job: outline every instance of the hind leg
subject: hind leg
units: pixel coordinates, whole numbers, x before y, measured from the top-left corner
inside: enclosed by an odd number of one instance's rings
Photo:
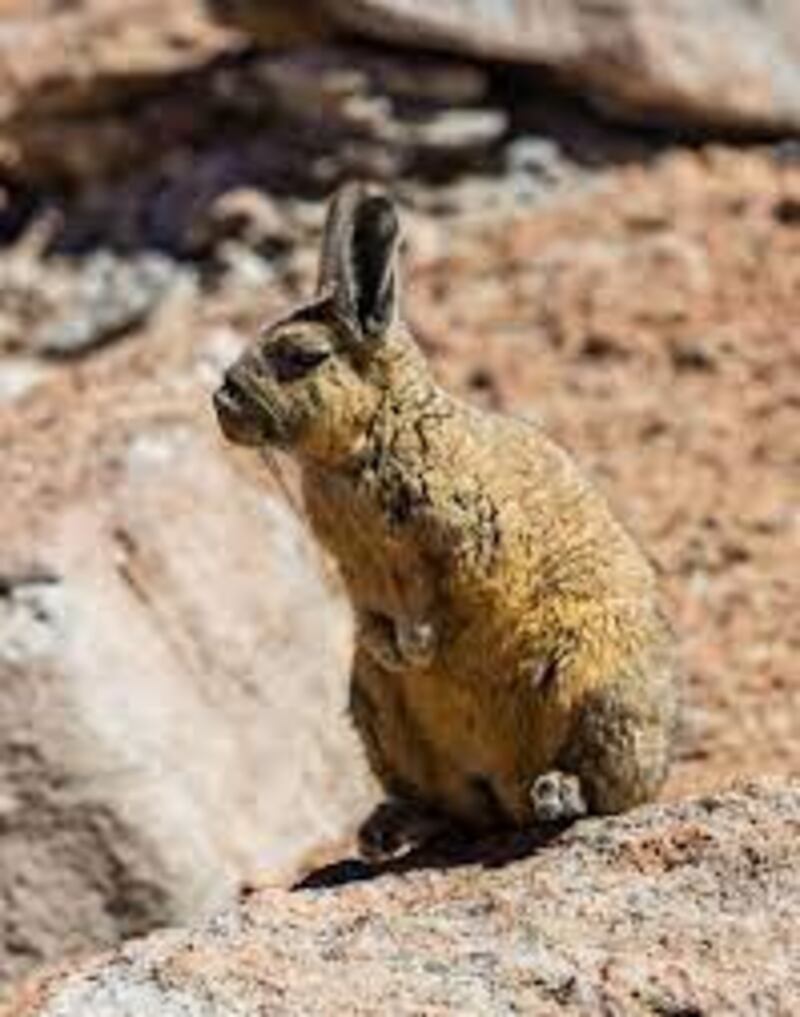
[[[608,685],[591,693],[581,705],[568,743],[559,762],[564,770],[577,776],[589,812],[596,814],[621,812],[654,798],[665,780],[671,759],[676,713],[674,692],[669,681],[645,683],[634,679]]]

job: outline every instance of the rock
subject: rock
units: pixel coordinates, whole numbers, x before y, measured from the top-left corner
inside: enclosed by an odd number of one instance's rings
[[[242,46],[242,36],[223,27],[211,18],[200,0],[81,0],[67,4],[32,5],[24,0],[3,2],[0,20],[0,166],[4,171],[29,180],[54,173],[78,178],[96,175],[111,166],[125,167],[134,155],[153,146],[154,130],[138,137],[131,120],[131,103],[144,96],[163,93],[215,59]],[[170,122],[170,102],[162,102],[161,119]]]
[[[0,352],[21,352],[52,357],[67,357],[85,353],[144,325],[179,280],[189,281],[191,275],[166,256],[152,252],[123,257],[102,249],[85,257],[45,257],[41,245],[43,229],[38,223],[0,259]]]
[[[87,259],[81,266],[71,298],[64,301],[53,319],[38,329],[31,340],[33,349],[51,356],[72,356],[85,352],[122,335],[132,329],[143,324],[165,296],[178,275],[177,267],[167,257],[156,254],[144,254],[125,260],[101,251]]]
[[[223,193],[210,204],[192,223],[189,231],[188,244],[195,253],[213,249],[216,244],[231,240],[239,241],[251,249],[267,254],[281,254],[291,247],[295,239],[285,213],[268,195],[253,188],[240,187]]]
[[[800,911],[800,784],[775,781],[667,806],[642,808],[626,816],[587,821],[545,843],[523,838],[399,867],[380,873],[351,862],[321,872],[315,889],[264,891],[194,931],[174,931],[127,944],[112,954],[62,968],[20,989],[4,1011],[6,1017],[155,1017],[275,1014],[570,1014],[664,1014],[789,1015],[800,1008],[800,973],[796,961],[797,916]]]
[[[513,175],[526,175],[540,180],[543,185],[555,183],[564,173],[566,161],[556,142],[546,137],[530,137],[523,135],[508,143],[504,153],[504,160],[507,172]]]
[[[309,5],[298,4],[287,11],[222,0],[207,5],[198,0],[137,0],[122,6],[115,0],[83,0],[42,16],[15,0],[0,26],[0,172],[14,183],[76,186],[125,176],[147,164],[162,162],[162,177],[170,178],[170,162],[193,162],[193,150],[224,136],[230,149],[232,127],[252,141],[267,128],[273,148],[267,161],[287,162],[280,148],[297,146],[300,151],[282,185],[309,161],[305,149],[312,140],[339,172],[397,173],[405,167],[406,152],[476,153],[493,143],[506,127],[503,111],[485,108],[489,77],[474,66],[447,57],[394,55],[365,47],[325,44],[328,33]],[[256,30],[260,52],[247,52],[243,30]],[[224,190],[253,181],[224,180]],[[128,209],[117,205],[112,214],[124,219]],[[330,170],[322,169],[323,186],[329,186]]]
[[[202,0],[112,0],[79,0],[69,3],[30,4],[27,0],[4,0],[0,25],[0,116],[4,120],[47,113],[75,115],[158,85],[165,75],[191,71],[238,43],[236,39],[207,16]]]
[[[287,46],[321,39],[331,35],[333,26],[314,0],[309,3],[301,4],[252,3],[252,0],[205,0],[211,12],[223,23],[245,32],[255,40],[260,47]]]
[[[69,283],[59,271],[47,272],[42,270],[42,258],[55,224],[45,216],[31,225],[15,243],[5,248],[0,259],[0,354],[30,352],[31,337],[51,316],[56,315]]]
[[[434,118],[427,124],[420,125],[408,133],[417,145],[443,151],[456,150],[468,151],[488,147],[499,139],[506,129],[507,121],[502,112],[497,110],[454,110]]]
[[[771,0],[761,3],[739,0],[619,0],[599,4],[592,0],[514,0],[510,3],[488,0],[447,0],[434,4],[419,0],[322,0],[325,9],[339,23],[385,41],[444,49],[463,54],[548,67],[603,107],[609,114],[649,123],[658,122],[709,127],[785,131],[800,128],[800,7],[792,0]]]
[[[11,402],[23,396],[37,386],[48,375],[48,370],[41,362],[30,357],[14,357],[0,356],[0,404]]]
[[[350,617],[341,599],[328,586],[316,552],[282,497],[247,478],[222,446],[206,395],[241,338],[203,325],[195,313],[169,305],[143,344],[110,348],[42,383],[26,398],[0,410],[2,512],[0,527],[0,985],[40,960],[104,945],[170,922],[194,920],[262,866],[286,865],[319,841],[342,833],[369,805],[369,784],[345,716]]]
[[[489,104],[489,76],[470,64],[438,57],[416,55],[412,61],[407,55],[342,45],[305,47],[261,60],[257,76],[272,109],[277,110],[306,146],[313,142],[320,167],[319,177],[333,179],[346,173],[398,178],[421,162],[463,165],[465,159],[485,153],[499,142],[509,125],[504,110]]]

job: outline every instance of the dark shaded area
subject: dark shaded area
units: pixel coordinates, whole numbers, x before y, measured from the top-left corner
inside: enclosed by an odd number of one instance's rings
[[[290,82],[284,90],[280,83],[288,57],[248,48],[99,109],[82,125],[87,141],[114,125],[135,148],[119,153],[89,186],[56,174],[46,183],[9,181],[0,215],[0,244],[13,242],[27,223],[45,207],[57,212],[60,222],[51,239],[50,253],[79,256],[103,246],[122,254],[147,249],[202,263],[211,254],[207,243],[192,235],[192,225],[219,196],[239,188],[252,188],[278,198],[321,199],[346,178],[357,176],[393,184],[445,187],[465,174],[533,180],[543,191],[553,186],[561,161],[584,170],[654,157],[676,138],[672,135],[602,122],[584,100],[568,91],[547,72],[473,63],[432,52],[403,50],[348,40],[336,46],[309,47],[291,53],[291,72],[309,88],[309,100],[293,97]],[[316,79],[341,65],[364,79],[365,102],[383,103],[392,129],[347,111],[327,108],[314,91]]]
[[[412,851],[402,857],[375,864],[358,858],[348,858],[322,867],[310,873],[293,886],[293,890],[331,889],[352,883],[368,881],[387,875],[396,875],[429,869],[443,870],[471,866],[479,866],[485,869],[501,868],[512,863],[534,855],[556,844],[562,834],[571,824],[554,824],[518,831],[508,831],[477,839],[466,833],[450,832],[435,839],[426,846]]]

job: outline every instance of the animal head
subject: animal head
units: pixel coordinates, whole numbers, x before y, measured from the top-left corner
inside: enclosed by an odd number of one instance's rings
[[[398,320],[397,255],[399,228],[395,207],[387,196],[370,192],[364,185],[353,183],[343,186],[331,201],[324,231],[316,299],[266,328],[225,374],[224,382],[213,397],[221,428],[228,439],[242,445],[274,445],[324,461],[336,461],[357,448],[386,394],[393,365],[402,349],[408,349],[409,341]]]

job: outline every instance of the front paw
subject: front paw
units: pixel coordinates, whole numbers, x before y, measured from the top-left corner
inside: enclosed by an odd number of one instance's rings
[[[413,622],[402,619],[396,621],[387,615],[372,611],[362,613],[359,617],[358,635],[359,641],[374,660],[387,670],[419,669],[430,665],[435,653],[435,631],[432,624],[425,622]]]
[[[414,622],[400,621],[396,626],[396,640],[399,653],[402,659],[411,667],[422,668],[430,665],[434,657],[435,651],[435,631],[433,625],[427,622]]]
[[[403,670],[405,663],[398,647],[394,622],[387,615],[371,611],[365,611],[358,616],[358,642],[376,663],[386,670],[392,671]]]
[[[358,832],[358,846],[361,857],[373,864],[399,858],[428,844],[443,832],[447,827],[443,818],[414,803],[396,799],[390,799],[379,804],[361,826]]]

